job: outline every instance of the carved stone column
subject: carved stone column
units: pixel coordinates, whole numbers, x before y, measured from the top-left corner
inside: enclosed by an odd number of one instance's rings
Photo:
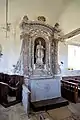
[[[54,38],[53,45],[53,59],[52,57],[53,61],[52,59],[53,63],[53,74],[57,74],[58,72],[58,40],[55,40]]]
[[[61,30],[59,27],[60,27],[58,23],[56,23],[54,27],[54,37],[53,38],[54,48],[53,52],[54,50],[53,54],[54,52],[53,56],[52,60],[53,58],[53,73],[54,75],[58,74],[58,68],[59,70],[58,63],[58,43],[62,37]]]
[[[26,52],[27,54],[26,45],[27,41],[25,40],[23,40],[24,44],[23,49],[23,64],[24,74],[28,73],[27,60],[27,56]]]
[[[23,59],[22,57],[23,61],[22,59],[23,63],[23,67],[24,75],[28,75],[29,71],[29,63],[27,62],[29,62],[28,58],[29,54],[28,56],[29,52],[29,41],[28,43],[29,38],[28,34],[22,34],[21,38],[22,40],[22,45],[21,52]]]

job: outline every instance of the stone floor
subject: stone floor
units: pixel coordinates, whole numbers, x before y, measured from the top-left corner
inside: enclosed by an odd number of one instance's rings
[[[18,104],[14,106],[8,107],[10,108],[5,108],[0,105],[0,120],[80,120],[80,103],[76,104],[73,104],[71,103],[67,106],[51,110],[49,110],[46,112],[44,111],[36,113],[32,112],[33,113],[29,115],[29,119],[28,117],[24,110],[23,106],[20,104]]]
[[[0,107],[0,120],[27,120],[28,118],[26,114],[22,105],[21,104],[17,104],[17,105],[9,107],[10,108],[5,108],[1,106]]]

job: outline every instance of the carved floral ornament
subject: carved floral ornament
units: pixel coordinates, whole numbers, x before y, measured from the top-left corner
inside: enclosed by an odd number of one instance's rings
[[[46,53],[44,53],[45,57],[45,62],[46,60],[44,68],[47,69],[48,73],[52,74],[52,72],[56,73],[57,69],[56,65],[57,63],[56,64],[57,58],[57,50],[58,40],[59,42],[62,36],[61,35],[61,28],[60,30],[59,25],[57,22],[54,27],[49,25],[44,22],[38,21],[40,20],[34,21],[30,21],[27,16],[24,16],[22,21],[20,25],[21,33],[20,37],[23,41],[24,44],[23,44],[22,51],[21,53],[24,58],[23,64],[22,67],[23,65],[22,70],[23,68],[26,69],[22,71],[27,71],[26,74],[32,74],[32,71],[36,69],[34,68],[38,66],[34,65],[35,63],[34,59],[35,53],[34,55],[35,40],[38,38],[42,38],[46,41]],[[51,63],[52,61],[53,66],[52,68]],[[25,50],[24,52],[23,48],[24,46]],[[53,70],[54,68],[55,66],[55,71]],[[25,44],[26,44],[26,48],[24,45]],[[27,59],[27,63],[25,62]],[[27,66],[26,68],[23,66]],[[44,47],[45,49],[45,46],[43,46]],[[42,43],[41,45],[43,45]],[[54,49],[55,47],[55,51]],[[25,52],[26,50],[26,54]],[[54,56],[52,57],[50,56]],[[29,46],[31,47],[28,47]],[[55,59],[54,57],[55,56]],[[51,59],[52,58],[54,59]],[[46,75],[46,72],[45,73]]]
[[[51,38],[52,37],[52,33],[51,33],[47,30],[44,28],[41,29],[40,26],[33,26],[33,28],[32,28],[27,29],[26,27],[26,31],[25,29],[21,34],[20,39],[27,38],[27,37],[31,38],[29,37],[39,36],[43,36],[44,37],[45,36],[47,38]]]
[[[49,25],[44,22],[40,22],[42,21],[46,21],[46,18],[43,16],[39,16],[37,19],[39,20],[35,21],[30,21],[27,16],[24,16],[20,25],[20,28],[22,31],[21,35],[23,35],[23,33],[26,33],[28,35],[33,36],[37,34],[41,33],[45,35],[48,34],[48,36],[54,36],[54,40],[55,39],[59,41],[62,41],[63,43],[63,39],[61,38],[63,38],[63,34],[58,23],[55,24],[54,27],[53,27]]]
[[[52,35],[49,34],[51,33],[44,31],[43,31],[39,29],[37,30],[29,31],[28,35],[27,33],[23,33],[20,35],[20,39],[35,38],[34,37],[38,38],[36,37],[40,37],[44,38],[44,36],[46,40],[47,39],[51,40],[52,36]]]
[[[40,21],[45,22],[46,20],[47,19],[43,16],[39,16],[37,17],[38,21]]]

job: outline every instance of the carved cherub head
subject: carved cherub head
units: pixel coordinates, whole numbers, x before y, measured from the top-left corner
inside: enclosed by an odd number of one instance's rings
[[[54,29],[58,32],[60,32],[61,31],[59,23],[57,23],[54,25]]]
[[[23,18],[23,22],[26,23],[27,23],[28,19],[27,15],[26,14]]]
[[[58,28],[59,27],[59,23],[56,23],[55,26],[56,27]]]

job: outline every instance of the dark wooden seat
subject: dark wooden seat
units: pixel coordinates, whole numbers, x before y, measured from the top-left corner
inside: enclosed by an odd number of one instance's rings
[[[62,97],[70,101],[75,103],[80,102],[79,100],[80,98],[80,76],[69,76],[67,77],[62,77],[61,84],[61,93]]]
[[[61,93],[62,97],[72,102],[76,103],[78,99],[78,84],[67,81],[62,80],[61,83]]]
[[[0,73],[0,104],[1,104],[5,107],[7,107],[15,104],[22,101],[22,85],[24,81],[24,77],[23,76],[15,75],[9,75],[5,74],[1,73],[3,74]],[[15,100],[12,101],[8,101],[8,97],[15,97]]]

